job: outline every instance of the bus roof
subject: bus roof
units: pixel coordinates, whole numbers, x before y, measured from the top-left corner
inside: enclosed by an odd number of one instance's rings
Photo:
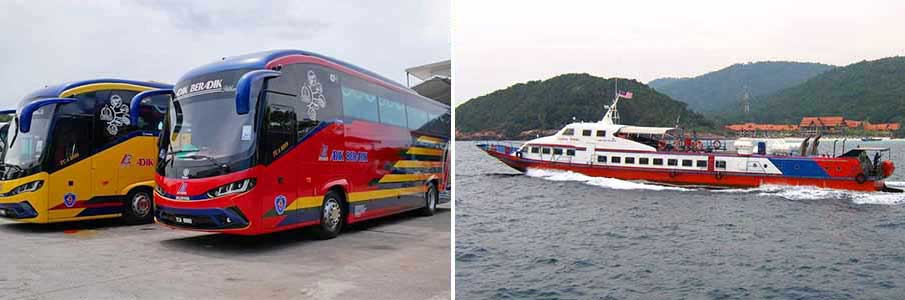
[[[119,83],[136,85],[164,89],[168,89],[174,87],[171,85],[157,82],[125,80],[121,79],[102,78],[100,79],[95,79],[69,82],[55,85],[51,85],[33,92],[28,95],[20,102],[20,107],[35,100],[41,98],[45,98],[60,97],[63,92],[81,86],[100,83]]]
[[[365,69],[343,61],[324,55],[307,51],[282,49],[259,52],[237,56],[223,58],[222,60],[207,64],[189,71],[178,80],[180,81],[198,76],[204,74],[229,70],[247,68],[260,69],[264,69],[269,62],[282,57],[292,55],[303,55],[315,57],[329,61],[393,85],[402,89],[411,91],[416,94],[417,93],[397,82]]]

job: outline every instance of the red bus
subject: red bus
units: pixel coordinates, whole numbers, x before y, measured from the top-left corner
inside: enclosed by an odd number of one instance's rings
[[[194,69],[183,76],[172,90],[155,90],[136,95],[132,103],[138,103],[145,97],[170,93],[172,100],[160,137],[155,196],[157,222],[175,228],[246,235],[253,235],[313,225],[319,238],[334,238],[346,224],[413,210],[432,216],[440,200],[439,192],[447,187],[449,177],[448,146],[451,131],[449,106],[421,96],[402,85],[359,67],[316,53],[294,50],[277,50],[228,58]]]

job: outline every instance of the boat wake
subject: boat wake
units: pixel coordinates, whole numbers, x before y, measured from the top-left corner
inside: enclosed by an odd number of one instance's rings
[[[905,204],[905,194],[899,193],[869,192],[851,191],[802,186],[765,185],[757,188],[717,190],[713,192],[726,193],[748,193],[760,196],[780,197],[785,199],[801,201],[835,199],[848,200],[856,204],[898,205]],[[905,182],[887,182],[887,186],[900,188],[905,186]]]
[[[901,193],[867,192],[862,192],[830,189],[802,186],[765,185],[757,188],[743,189],[711,189],[675,187],[643,182],[631,181],[602,177],[593,177],[574,172],[542,169],[528,169],[525,174],[529,176],[554,181],[566,181],[581,182],[589,185],[618,190],[644,190],[667,191],[707,191],[717,193],[740,193],[771,197],[778,197],[790,200],[798,200],[802,201],[813,200],[839,199],[848,200],[856,204],[900,205],[905,204],[905,194]],[[885,183],[890,187],[905,188],[905,182],[889,181]]]
[[[554,181],[570,181],[581,182],[590,185],[619,190],[655,190],[690,191],[694,189],[681,188],[634,181],[630,181],[604,177],[593,177],[578,173],[569,171],[563,171],[540,169],[528,169],[525,174],[529,176]]]

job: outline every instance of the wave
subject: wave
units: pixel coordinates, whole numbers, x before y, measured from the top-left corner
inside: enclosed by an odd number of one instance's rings
[[[764,185],[756,188],[741,189],[737,188],[727,189],[698,189],[667,186],[656,184],[603,177],[593,177],[569,171],[538,169],[528,169],[526,175],[553,181],[569,181],[580,182],[590,185],[619,190],[644,190],[667,191],[700,191],[704,190],[716,193],[745,193],[767,197],[778,197],[790,200],[802,201],[813,200],[841,199],[850,201],[856,204],[899,205],[905,204],[905,193],[864,192],[830,189],[805,186]],[[893,181],[886,184],[892,187],[905,187],[905,182]]]
[[[542,169],[528,169],[526,175],[533,177],[554,181],[570,181],[581,182],[590,185],[619,190],[653,190],[660,191],[664,190],[677,191],[689,191],[694,190],[684,188],[667,186],[647,183],[634,181],[630,181],[605,177],[594,177],[574,172]]]

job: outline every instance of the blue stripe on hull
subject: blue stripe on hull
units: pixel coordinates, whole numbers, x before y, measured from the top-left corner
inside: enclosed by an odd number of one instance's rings
[[[810,159],[782,158],[768,158],[785,176],[798,177],[821,178],[830,178],[829,174],[815,161]]]

